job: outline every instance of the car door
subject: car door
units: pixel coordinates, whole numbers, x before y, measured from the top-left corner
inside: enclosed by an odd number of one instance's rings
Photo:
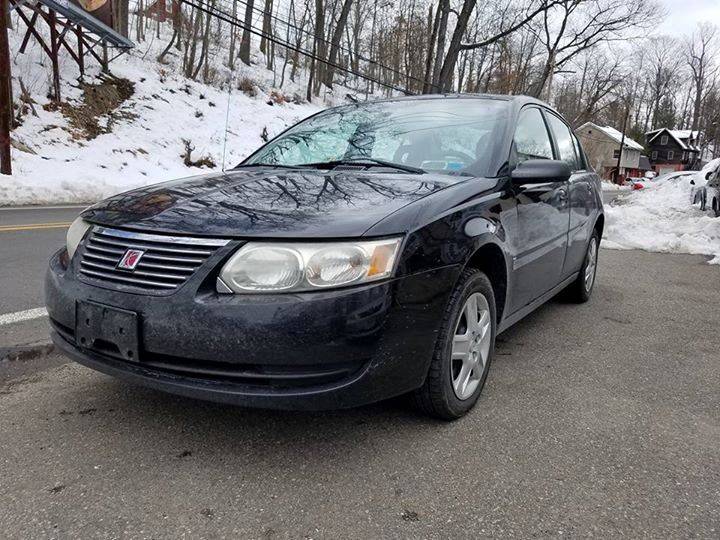
[[[546,112],[546,118],[554,139],[559,159],[567,162],[573,172],[568,185],[569,201],[569,227],[567,249],[561,275],[561,279],[568,277],[579,270],[585,259],[587,246],[594,227],[594,220],[599,204],[592,184],[597,181],[596,175],[588,169],[580,145],[570,127],[558,116],[550,112]]]
[[[566,252],[569,223],[568,182],[549,182],[519,186],[514,189],[517,206],[517,227],[513,262],[514,292],[512,300],[513,311],[522,308],[553,288],[560,282]],[[531,159],[555,159],[558,155],[541,108],[529,105],[520,112],[514,136],[512,161],[516,163]]]

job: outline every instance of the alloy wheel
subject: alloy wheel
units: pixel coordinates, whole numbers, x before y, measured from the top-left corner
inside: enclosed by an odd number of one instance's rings
[[[594,283],[596,272],[598,248],[596,238],[592,237],[590,242],[587,255],[587,260],[584,277],[585,289],[589,293]]]
[[[452,385],[456,396],[459,400],[465,400],[471,397],[479,385],[486,367],[491,346],[492,332],[491,314],[488,302],[484,295],[480,293],[474,293],[467,298],[457,323],[453,337],[452,354],[450,365]]]

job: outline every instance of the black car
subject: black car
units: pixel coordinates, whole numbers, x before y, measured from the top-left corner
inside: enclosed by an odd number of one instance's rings
[[[46,280],[46,299],[56,345],[75,361],[103,372],[177,394],[249,406],[296,409],[323,409],[355,406],[412,393],[421,409],[444,419],[458,418],[474,406],[485,383],[497,335],[561,291],[578,302],[586,301],[592,292],[604,219],[599,179],[590,167],[577,138],[559,114],[540,101],[525,97],[452,95],[405,98],[352,105],[326,110],[288,129],[233,170],[156,185],[115,196],[84,211],[68,232],[67,246],[52,257]]]

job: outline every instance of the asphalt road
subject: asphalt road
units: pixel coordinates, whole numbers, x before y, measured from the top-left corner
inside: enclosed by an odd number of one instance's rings
[[[0,264],[0,284],[2,288],[0,295],[0,314],[14,312],[36,307],[43,304],[42,287],[43,276],[49,256],[64,244],[67,227],[84,207],[80,206],[65,206],[52,208],[0,208],[0,251],[2,255],[2,264]]]
[[[720,267],[706,265],[703,257],[602,250],[596,295],[581,307],[553,301],[502,335],[484,394],[474,413],[450,425],[421,417],[399,400],[354,410],[312,414],[247,410],[175,397],[122,383],[57,357],[0,364],[0,538],[176,538],[180,537],[281,538],[473,538],[485,536],[546,537],[550,536],[713,537],[720,536],[720,298]]]

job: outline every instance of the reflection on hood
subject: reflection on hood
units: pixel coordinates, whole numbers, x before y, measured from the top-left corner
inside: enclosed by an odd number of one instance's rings
[[[467,179],[441,175],[420,175],[389,173],[367,174],[363,172],[333,171],[281,171],[274,169],[252,169],[203,176],[149,187],[116,196],[89,209],[85,215],[87,219],[110,226],[125,226],[149,229],[180,231],[199,234],[290,236],[294,235],[319,234],[326,236],[343,236],[362,233],[379,220],[402,207],[451,185]]]

